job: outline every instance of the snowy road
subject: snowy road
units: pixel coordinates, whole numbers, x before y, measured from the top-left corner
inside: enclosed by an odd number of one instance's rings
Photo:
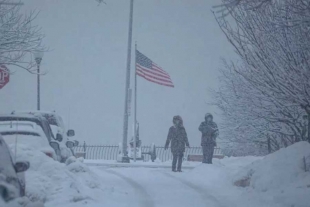
[[[184,172],[178,173],[171,172],[170,168],[171,162],[160,163],[162,162],[152,163],[144,162],[136,164],[132,163],[125,166],[120,166],[114,161],[106,161],[100,160],[92,161],[72,158],[67,164],[57,162],[47,156],[42,156],[42,152],[27,146],[20,146],[18,150],[17,159],[30,161],[31,165],[26,174],[26,197],[22,202],[16,201],[7,204],[14,207],[19,206],[14,204],[32,201],[44,202],[45,207],[166,207],[192,207],[196,206],[207,207],[310,207],[308,197],[310,190],[310,174],[303,169],[300,164],[304,157],[309,155],[310,144],[306,143],[300,143],[264,157],[233,157],[220,159],[214,159],[212,165],[184,161]],[[250,177],[250,186],[244,188],[234,185],[235,181],[243,180]]]
[[[136,201],[142,206],[154,207],[155,206],[153,201],[152,198],[142,186],[137,182],[128,177],[125,176],[117,172],[110,170],[105,171],[109,173],[110,173],[120,178],[130,185],[135,192]],[[119,187],[123,188],[120,186],[119,186]]]
[[[127,190],[128,199],[126,200],[118,201],[122,204],[118,206],[128,206],[151,207],[169,207],[173,206],[184,207],[200,206],[217,207],[222,207],[219,201],[202,186],[197,185],[183,179],[181,173],[173,173],[166,169],[133,168],[115,168],[95,167],[91,167],[91,170],[103,178],[109,177],[112,182],[116,184],[118,188]]]
[[[168,176],[172,179],[175,179],[179,181],[185,186],[191,189],[197,193],[199,194],[203,201],[204,205],[200,205],[203,206],[222,206],[217,198],[215,197],[206,189],[201,186],[196,185],[192,183],[180,178],[167,173],[164,174]]]

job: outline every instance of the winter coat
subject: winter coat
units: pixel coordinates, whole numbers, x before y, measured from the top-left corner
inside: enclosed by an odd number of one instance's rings
[[[184,153],[185,151],[185,145],[188,146],[189,146],[189,144],[186,131],[184,127],[182,126],[177,127],[173,126],[171,128],[170,126],[169,132],[167,138],[165,147],[168,148],[168,147],[171,141],[171,152],[174,154],[180,153]]]
[[[201,142],[201,146],[216,146],[216,139],[219,133],[218,128],[215,122],[212,121],[208,122],[204,121],[206,122],[202,122],[199,127],[199,131],[203,132],[202,133]]]

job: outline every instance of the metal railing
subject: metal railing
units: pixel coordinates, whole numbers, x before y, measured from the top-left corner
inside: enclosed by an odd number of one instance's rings
[[[119,146],[117,145],[88,145],[84,144],[79,146],[74,147],[74,150],[76,153],[79,152],[85,153],[84,156],[85,159],[89,159],[94,160],[98,159],[105,160],[116,160],[119,150]],[[165,150],[163,146],[156,146],[156,153],[157,159],[161,160],[163,162],[167,161],[172,159],[172,156],[170,148],[166,150]],[[202,155],[202,148],[200,147],[193,147],[185,149],[184,158],[187,159],[188,155]],[[148,152],[151,150],[151,146],[142,146],[142,152]],[[222,155],[221,149],[219,148],[215,148],[214,150],[214,154],[217,155]],[[148,161],[150,160],[150,156],[146,155],[144,155],[144,161]]]

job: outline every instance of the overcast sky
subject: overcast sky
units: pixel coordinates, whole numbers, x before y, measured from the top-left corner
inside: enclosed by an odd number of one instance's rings
[[[42,62],[42,69],[49,72],[41,80],[41,110],[55,110],[65,118],[67,124],[76,131],[76,139],[92,144],[118,144],[122,139],[124,104],[127,45],[129,6],[129,0],[106,0],[106,4],[98,5],[95,0],[27,0],[23,6],[25,10],[36,10],[41,12],[34,23],[41,26],[46,36],[44,44],[50,47],[50,51],[44,54]],[[216,109],[205,103],[213,101],[207,89],[218,87],[218,69],[221,65],[220,57],[230,57],[234,54],[232,49],[217,25],[211,12],[212,6],[221,3],[215,0],[135,0],[134,7],[133,42],[137,41],[138,49],[169,73],[176,88],[165,87],[148,82],[143,79],[138,78],[138,120],[140,124],[140,137],[143,143],[147,145],[153,142],[158,145],[164,145],[173,115],[182,115],[191,146],[198,146],[200,142],[200,135],[198,127],[206,112],[215,113]],[[0,102],[0,113],[6,113],[15,110],[36,110],[36,76],[19,69],[10,68],[17,72],[11,76],[10,83],[0,90],[0,96],[3,101]],[[132,137],[132,117],[131,115],[128,136]],[[133,87],[134,68],[132,63],[131,72]],[[215,116],[215,121],[219,121],[219,117]]]

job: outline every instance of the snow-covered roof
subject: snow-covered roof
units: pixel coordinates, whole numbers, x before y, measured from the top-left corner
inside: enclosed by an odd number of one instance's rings
[[[40,128],[36,123],[29,121],[0,121],[0,132],[7,131],[25,131],[34,132],[38,132],[38,128],[39,130]]]
[[[31,114],[0,114],[0,119],[9,118],[23,118],[36,119],[40,119],[41,117]]]
[[[13,111],[12,114],[16,114],[21,113],[23,114],[26,113],[41,114],[43,113],[48,114],[56,114],[56,113],[55,109],[54,111],[43,111],[39,110],[41,111],[37,110],[31,110],[27,111],[28,110],[24,111]]]
[[[56,125],[64,129],[65,131],[65,127],[64,125],[62,116],[61,116],[54,111],[37,111],[33,110],[35,111],[13,111],[12,114],[17,115],[19,115],[30,114],[38,116],[42,116],[48,120],[49,124],[54,125]]]
[[[47,120],[42,116],[40,116],[29,114],[4,114],[0,115],[0,122],[7,122],[18,121],[18,123],[24,123],[28,121],[29,122],[34,122],[40,126],[45,134],[45,135],[49,141],[53,138],[54,140],[54,136],[50,127]]]

